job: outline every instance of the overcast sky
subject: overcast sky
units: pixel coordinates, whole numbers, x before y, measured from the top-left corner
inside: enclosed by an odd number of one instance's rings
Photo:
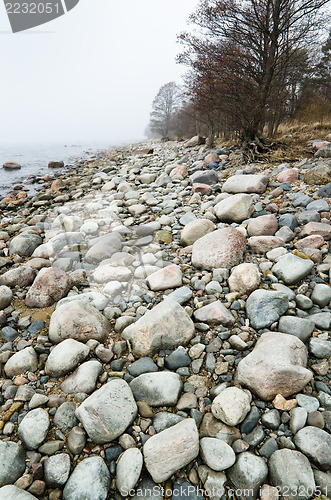
[[[170,81],[180,82],[185,68],[175,63],[175,56],[181,50],[176,40],[176,34],[186,29],[188,16],[198,4],[197,0],[80,0],[79,4],[64,16],[39,27],[22,33],[12,34],[3,2],[0,2],[0,43],[1,85],[0,144],[31,142],[77,142],[93,143],[97,141],[115,143],[142,139],[148,121],[152,101],[160,86]]]

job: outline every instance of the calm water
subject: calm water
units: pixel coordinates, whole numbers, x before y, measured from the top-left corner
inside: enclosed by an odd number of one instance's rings
[[[0,196],[11,190],[12,186],[23,181],[30,175],[45,175],[59,170],[54,170],[48,169],[48,161],[64,161],[65,164],[75,164],[75,161],[83,158],[87,158],[97,152],[111,148],[111,144],[99,144],[79,145],[66,145],[56,144],[44,145],[0,146]],[[23,167],[19,170],[8,171],[2,168],[3,163],[7,161],[14,161],[18,163]],[[28,185],[31,193],[34,189],[33,185]]]

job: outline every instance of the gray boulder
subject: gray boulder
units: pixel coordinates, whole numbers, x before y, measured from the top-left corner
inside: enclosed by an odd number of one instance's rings
[[[34,496],[28,492],[19,488],[14,485],[8,485],[1,488],[0,489],[0,500],[37,500],[37,497]]]
[[[80,365],[74,373],[65,379],[65,380],[61,385],[61,390],[67,394],[78,393],[83,393],[90,394],[95,390],[98,378],[102,371],[102,365],[99,361],[95,360],[90,360]]]
[[[286,397],[301,391],[310,381],[312,377],[312,372],[306,368],[308,355],[306,347],[297,337],[283,333],[273,332],[266,332],[259,339],[251,353],[240,361],[237,368],[237,377],[240,384],[246,387],[263,399],[268,400],[272,400],[278,393]]]
[[[98,444],[102,444],[110,442],[120,436],[133,421],[137,414],[137,406],[129,386],[123,379],[113,379],[96,391],[81,404],[76,411],[76,415],[83,425],[87,433],[92,440]]]
[[[193,245],[192,254],[192,263],[195,267],[208,270],[212,270],[220,268],[225,268],[229,269],[239,264],[241,260],[246,247],[247,242],[245,236],[239,231],[231,227],[227,227],[210,233],[197,240]]]
[[[268,473],[268,468],[263,458],[255,455],[249,452],[244,452],[239,454],[236,463],[231,468],[227,470],[227,474],[228,478],[232,484],[238,491],[238,497],[243,500],[246,499],[254,500],[258,495],[259,489],[266,480]]]
[[[4,369],[6,374],[10,378],[24,373],[27,371],[36,372],[38,365],[38,359],[35,350],[31,347],[27,347],[20,351],[19,351],[9,358],[5,365]]]
[[[303,259],[295,255],[291,254],[286,254],[279,259],[277,263],[273,266],[272,271],[274,274],[286,284],[289,285],[294,284],[306,277],[312,270],[314,266],[314,264],[311,260],[307,259]]]
[[[151,356],[163,349],[171,349],[178,346],[187,344],[193,336],[195,331],[193,322],[185,310],[176,302],[168,298],[149,311],[137,321],[125,328],[122,334],[123,339],[129,340],[132,345],[134,357]]]
[[[83,460],[78,464],[69,478],[63,491],[63,500],[106,500],[110,486],[110,474],[106,464],[102,458],[97,456],[93,456]]]
[[[299,497],[303,500],[307,500],[314,494],[315,488],[315,482],[312,469],[308,459],[299,451],[286,449],[277,450],[272,454],[269,460],[269,473],[271,481],[271,484],[279,488],[280,495],[284,495],[284,497],[295,500]]]
[[[20,256],[27,256],[25,257],[31,256],[34,251],[38,246],[42,244],[42,240],[40,236],[32,232],[25,232],[27,233],[22,233],[12,239],[10,243],[9,250],[9,255],[17,254]]]
[[[0,441],[0,487],[5,485],[14,483],[25,471],[25,461],[26,457],[24,448],[20,445],[16,443],[8,441]]]
[[[38,448],[45,440],[49,429],[50,423],[48,412],[45,409],[38,408],[28,412],[21,422],[18,428],[18,435],[27,449],[30,450],[34,450]]]
[[[319,428],[311,426],[307,426],[298,431],[294,437],[294,441],[299,450],[309,457],[319,467],[325,470],[331,468],[331,437],[329,433]]]
[[[60,377],[70,372],[89,355],[90,349],[84,344],[73,339],[67,339],[55,346],[49,355],[45,367],[46,374],[56,377]]]
[[[163,482],[170,478],[172,474],[188,464],[198,456],[199,452],[199,437],[197,428],[194,419],[189,418],[149,438],[144,445],[143,450],[145,465],[153,480],[157,483]]]
[[[252,327],[258,330],[269,326],[276,321],[287,311],[289,303],[287,295],[281,292],[259,289],[251,293],[251,294],[246,302],[246,312]]]
[[[170,372],[163,371],[165,372],[149,373],[142,374],[135,379],[129,384],[136,401],[144,401],[151,406],[175,406],[178,400],[183,384],[180,375]]]
[[[315,326],[314,322],[307,318],[301,318],[294,316],[282,316],[279,321],[278,328],[279,331],[285,333],[296,336],[303,342],[307,342],[314,330]]]

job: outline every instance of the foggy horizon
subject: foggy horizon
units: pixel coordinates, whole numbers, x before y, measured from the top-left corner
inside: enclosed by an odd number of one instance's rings
[[[94,0],[93,5],[85,0],[80,0],[79,4],[67,14],[39,27],[20,33],[12,34],[3,1],[0,5],[0,39],[2,70],[2,79],[0,141],[1,145],[30,144],[98,144],[120,145],[146,139],[143,132],[148,124],[153,99],[162,85],[171,81],[181,84],[185,67],[176,64],[175,58],[181,48],[175,36],[187,28],[188,17],[197,4],[199,0],[181,0],[179,5],[173,0],[161,5],[152,0],[144,0],[138,4],[132,0],[123,4],[113,4],[106,0]]]

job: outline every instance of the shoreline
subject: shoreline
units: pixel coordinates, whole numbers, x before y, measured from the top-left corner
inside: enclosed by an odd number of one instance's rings
[[[157,495],[158,483],[168,491],[180,487],[182,498],[196,490],[222,497],[244,490],[248,473],[251,499],[294,482],[301,465],[304,489],[328,494],[328,477],[324,472],[331,459],[318,450],[330,440],[331,422],[331,336],[331,250],[331,183],[316,184],[331,173],[331,159],[312,158],[288,163],[242,164],[241,151],[227,148],[185,147],[185,143],[148,141],[104,152],[102,157],[83,164],[80,169],[46,182],[44,191],[8,210],[11,220],[0,226],[0,370],[0,463],[5,452],[10,468],[0,472],[0,482],[27,490],[33,498],[95,498],[95,490],[103,500],[150,489]]]

